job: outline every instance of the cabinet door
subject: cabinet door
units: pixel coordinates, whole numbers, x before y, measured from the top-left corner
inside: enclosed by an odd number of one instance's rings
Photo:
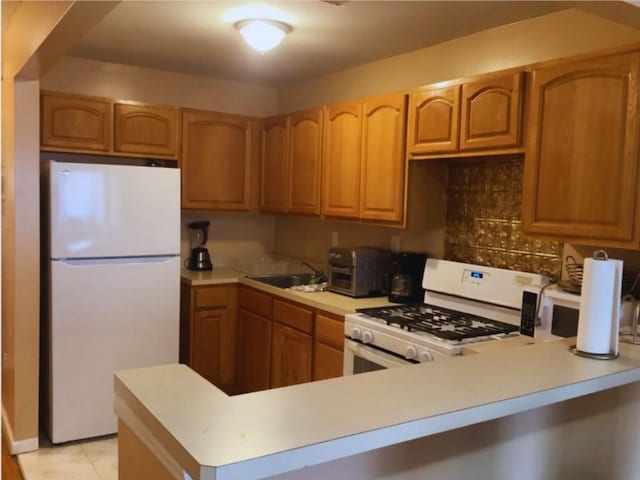
[[[310,382],[312,378],[311,372],[312,366],[312,336],[283,325],[277,322],[273,322],[273,332],[271,370],[271,388],[276,388],[301,383]]]
[[[193,321],[193,336],[192,355],[190,366],[197,372],[212,383],[218,386],[233,385],[235,381],[236,335],[235,320],[226,308],[195,311]]]
[[[343,375],[344,327],[344,319],[319,312],[316,316],[314,342],[313,373],[313,380],[320,380],[330,378],[338,377]]]
[[[314,346],[314,358],[313,381],[339,377],[343,375],[343,367],[344,355],[342,350],[320,342],[316,342]]]
[[[191,111],[183,111],[182,122],[183,142],[180,163],[182,170],[182,206],[186,209],[219,210],[248,210],[250,203],[250,171],[252,130],[255,122],[246,117],[209,112]]]
[[[288,211],[294,213],[320,215],[321,158],[322,152],[322,108],[295,113],[290,116],[290,135],[289,188]]]
[[[68,150],[83,150],[107,152],[111,149],[112,125],[112,104],[109,100],[90,97],[44,93],[41,97],[41,144],[43,148],[52,147]]]
[[[364,102],[363,113],[363,131],[360,204],[360,218],[364,219],[397,222],[402,221],[404,213],[405,150],[406,106],[406,95],[398,95],[372,98]]]
[[[238,315],[239,330],[238,375],[241,388],[243,392],[249,392],[268,389],[270,385],[270,368],[272,324],[272,320],[251,313],[241,308]]]
[[[460,133],[460,150],[467,150],[502,147],[512,147],[520,144],[521,93],[523,73],[519,72],[513,74],[491,78],[462,85],[462,91]]]
[[[288,191],[288,119],[284,116],[265,119],[263,131],[263,142],[261,176],[261,192],[260,209],[265,212],[280,213],[285,213],[287,209]]]
[[[115,103],[115,123],[114,148],[115,152],[158,156],[177,157],[177,112],[176,108],[128,103]]]
[[[359,213],[360,179],[362,144],[362,105],[359,101],[326,107],[324,134],[322,194],[323,198],[322,209],[324,215],[328,216],[350,218],[357,218]]]
[[[638,76],[640,65],[640,54],[634,53],[554,66],[534,71],[524,178],[523,205],[523,228],[525,232],[581,243],[618,246],[638,246],[637,208],[638,194]]]
[[[460,86],[452,86],[447,88],[419,90],[411,93],[408,119],[407,152],[409,156],[424,154],[454,152],[458,151],[460,96]]]

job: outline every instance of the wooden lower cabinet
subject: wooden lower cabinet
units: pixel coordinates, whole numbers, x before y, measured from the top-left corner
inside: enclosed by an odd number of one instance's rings
[[[343,317],[320,311],[249,287],[239,286],[238,334],[238,383],[241,392],[251,392],[342,376],[343,364],[344,323]]]
[[[271,360],[271,388],[275,388],[302,383],[309,382],[312,380],[312,336],[308,334],[287,326],[283,325],[278,322],[273,322]]]
[[[263,390],[270,388],[270,360],[272,329],[272,321],[243,309],[239,309],[239,383],[242,392],[249,392]]]
[[[313,365],[313,380],[320,380],[342,376],[343,372],[344,346],[344,318],[323,312],[317,312],[315,321]]]
[[[244,393],[268,389],[270,385],[271,340],[272,336],[272,298],[269,294],[247,287],[239,286],[238,337],[238,378],[240,391]]]
[[[236,366],[237,324],[237,285],[213,286],[193,286],[181,284],[181,304],[180,361],[185,363],[216,386],[227,392],[234,392],[237,388]]]

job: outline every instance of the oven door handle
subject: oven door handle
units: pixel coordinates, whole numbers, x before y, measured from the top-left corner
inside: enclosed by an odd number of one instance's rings
[[[354,355],[362,358],[386,368],[391,368],[403,366],[412,365],[413,363],[407,360],[402,359],[365,345],[345,338],[345,351],[350,350]]]

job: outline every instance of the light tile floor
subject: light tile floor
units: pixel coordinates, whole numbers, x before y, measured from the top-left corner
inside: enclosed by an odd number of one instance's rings
[[[117,437],[113,436],[84,442],[76,442],[59,446],[53,446],[41,438],[40,447],[38,451],[18,455],[18,462],[25,480],[117,480],[118,476],[117,465]]]

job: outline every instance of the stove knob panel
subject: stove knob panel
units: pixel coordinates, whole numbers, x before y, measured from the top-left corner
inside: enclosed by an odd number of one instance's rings
[[[425,362],[433,361],[434,359],[433,353],[427,350],[428,351],[425,351],[421,352],[420,359],[420,361],[424,363]]]
[[[361,336],[361,332],[360,328],[356,327],[354,327],[351,331],[351,338],[355,339],[359,339]]]
[[[362,334],[362,339],[363,343],[371,343],[373,340],[373,333],[370,331],[364,331]]]
[[[405,354],[405,358],[410,359],[415,359],[417,356],[417,350],[415,346],[408,346]]]

